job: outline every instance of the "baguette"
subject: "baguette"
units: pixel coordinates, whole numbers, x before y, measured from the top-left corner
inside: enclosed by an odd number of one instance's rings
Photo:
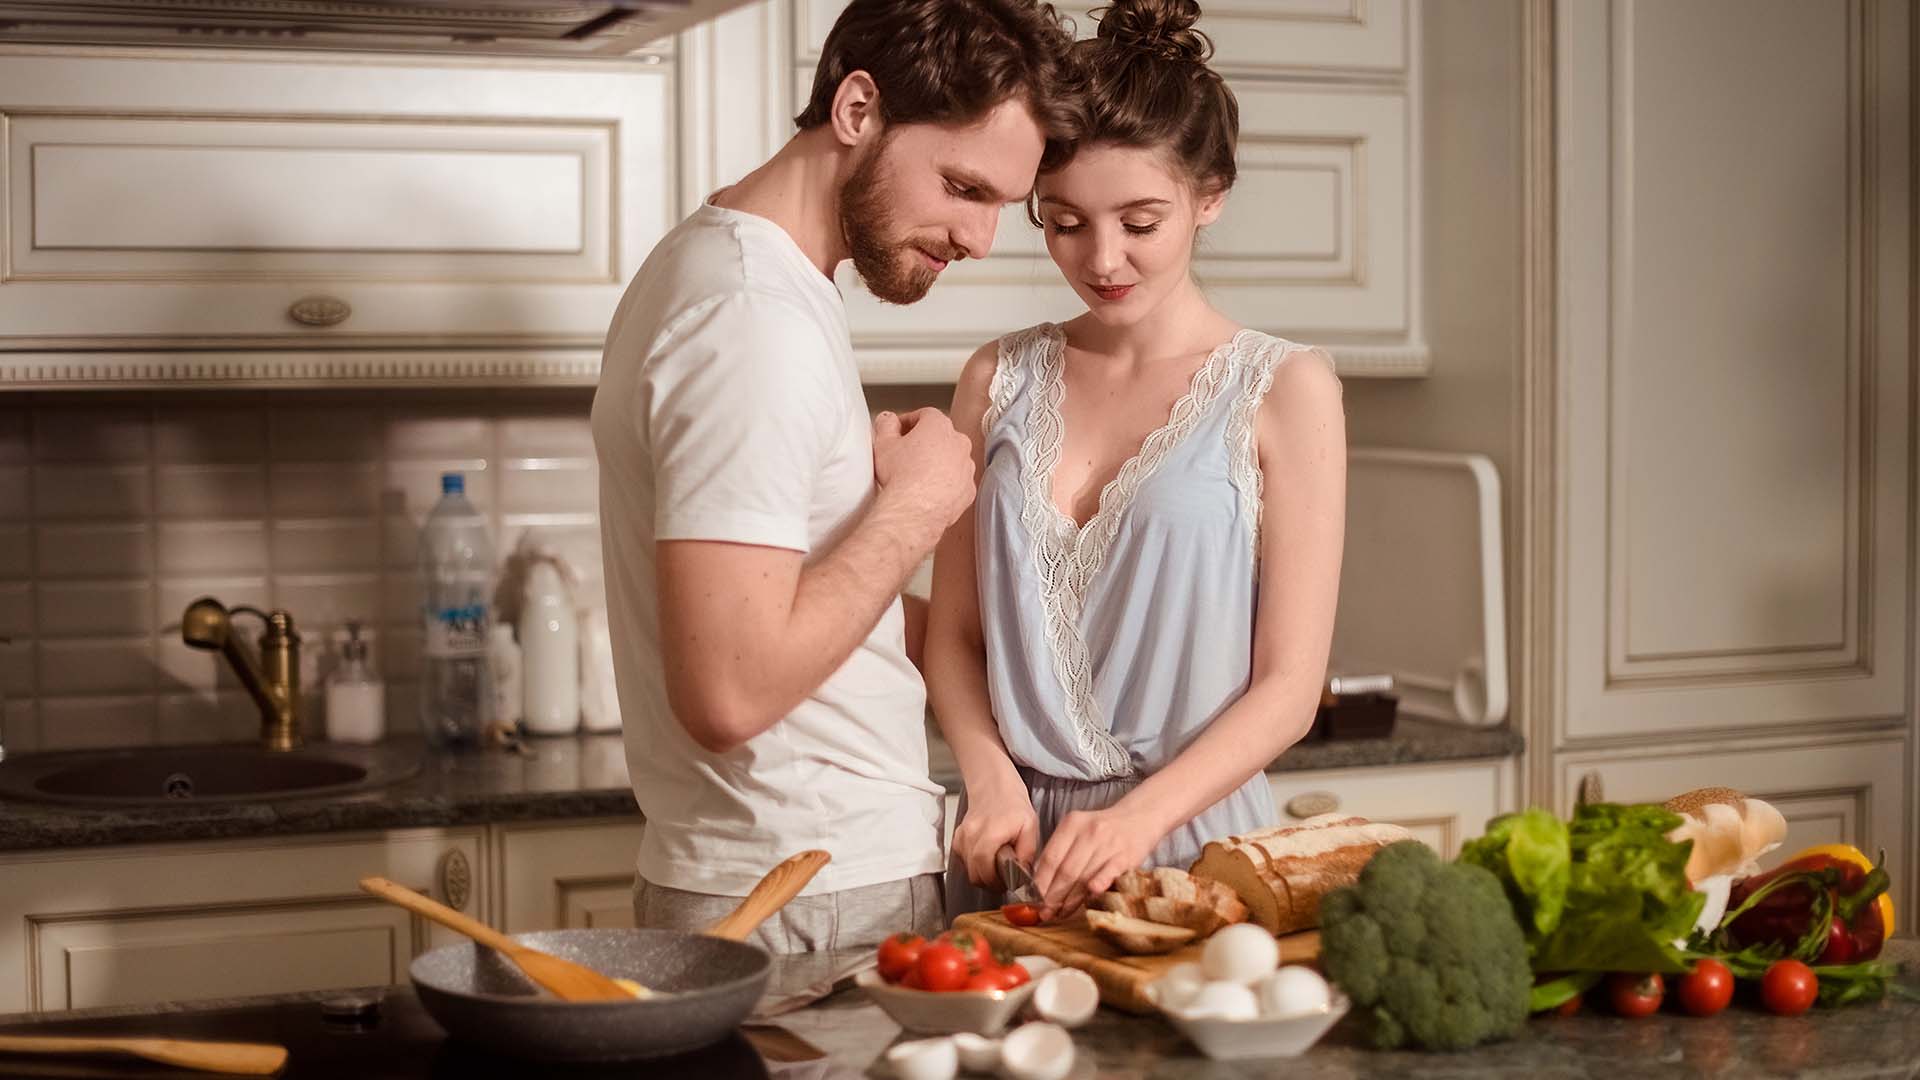
[[[1758,857],[1778,847],[1785,840],[1786,824],[1778,810],[1764,802],[1723,786],[1695,789],[1665,801],[1664,808],[1683,817],[1682,824],[1667,834],[1675,842],[1690,840],[1694,843],[1685,871],[1690,883],[1696,886],[1707,879],[1722,875],[1743,875],[1756,871]]]
[[[1098,909],[1090,909],[1084,914],[1089,926],[1097,936],[1130,954],[1143,955],[1170,952],[1196,939],[1196,932],[1187,928],[1166,925]]]
[[[1317,927],[1320,899],[1336,888],[1352,884],[1372,856],[1385,845],[1413,837],[1400,826],[1326,813],[1292,826],[1279,826],[1207,843],[1191,871],[1233,889],[1248,908],[1252,920],[1276,935]]]
[[[1096,909],[1128,917],[1191,930],[1202,939],[1224,926],[1243,921],[1247,918],[1247,909],[1234,891],[1219,883],[1174,867],[1161,867],[1150,870],[1129,870],[1116,879],[1111,889],[1093,898],[1091,906]]]

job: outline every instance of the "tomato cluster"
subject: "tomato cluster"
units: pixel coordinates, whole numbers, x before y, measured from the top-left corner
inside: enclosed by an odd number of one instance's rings
[[[878,971],[887,982],[908,988],[940,992],[991,990],[1010,990],[1029,981],[1027,969],[1003,954],[996,954],[985,938],[969,932],[947,930],[930,941],[916,934],[899,933],[883,941],[878,950]]]
[[[1759,983],[1759,999],[1768,1012],[1788,1016],[1801,1014],[1813,1005],[1818,993],[1818,975],[1807,965],[1795,959],[1780,959],[1769,965]],[[1734,995],[1736,979],[1730,969],[1718,960],[1703,957],[1690,973],[1677,977],[1674,986],[1679,1006],[1692,1016],[1713,1016],[1727,1007]],[[1658,1011],[1665,996],[1665,982],[1659,974],[1615,973],[1606,980],[1606,996],[1613,1013],[1636,1019]],[[1572,1015],[1581,1009],[1581,996],[1575,996],[1555,1010],[1561,1016]]]

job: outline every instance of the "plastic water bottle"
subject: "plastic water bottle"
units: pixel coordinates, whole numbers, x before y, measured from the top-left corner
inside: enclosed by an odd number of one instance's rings
[[[463,474],[447,473],[442,476],[442,497],[427,519],[421,539],[420,560],[423,589],[424,642],[421,695],[421,720],[426,739],[435,747],[476,746],[490,725],[493,711],[493,688],[489,670],[490,607],[493,579],[493,550],[485,518],[465,499]]]

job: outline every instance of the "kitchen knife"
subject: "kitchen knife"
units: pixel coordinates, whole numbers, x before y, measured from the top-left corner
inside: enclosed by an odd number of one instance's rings
[[[1006,902],[1039,904],[1040,897],[1033,884],[1031,870],[1020,862],[1011,844],[1001,846],[996,856],[997,868],[1005,889]]]

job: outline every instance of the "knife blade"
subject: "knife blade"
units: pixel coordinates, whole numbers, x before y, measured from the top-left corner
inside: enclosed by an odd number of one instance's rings
[[[1034,887],[1031,870],[1020,862],[1011,844],[1001,846],[996,856],[997,868],[1005,889],[1006,901],[1010,903],[1038,903],[1041,898]]]

